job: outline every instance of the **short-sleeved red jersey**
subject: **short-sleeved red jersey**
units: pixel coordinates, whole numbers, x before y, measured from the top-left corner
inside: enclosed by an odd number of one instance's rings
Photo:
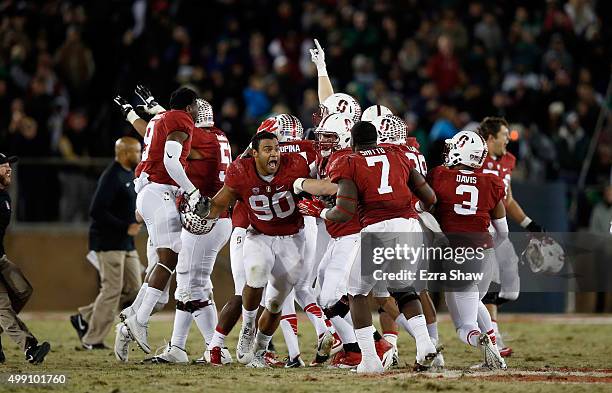
[[[183,132],[189,136],[183,143],[180,159],[181,164],[186,168],[186,160],[191,148],[191,143],[194,125],[193,120],[187,112],[180,110],[169,110],[156,115],[151,119],[147,125],[144,140],[144,146],[142,154],[142,160],[136,168],[136,176],[138,177],[142,172],[146,172],[149,176],[149,180],[156,183],[173,185],[177,185],[168,174],[164,164],[165,145],[168,135],[174,132]]]
[[[505,193],[507,194],[509,185],[511,180],[511,176],[512,172],[515,167],[516,163],[516,159],[514,155],[508,152],[497,159],[493,157],[489,154],[485,159],[482,167],[476,171],[484,173],[490,173],[495,175],[499,177],[504,182],[505,188]]]
[[[298,154],[286,153],[280,155],[279,169],[275,175],[266,180],[258,174],[254,158],[242,158],[235,161],[229,166],[226,176],[225,185],[236,191],[238,200],[244,202],[248,209],[250,223],[253,228],[266,235],[275,236],[291,235],[297,233],[303,226],[303,218],[296,206],[296,200],[293,190],[293,182],[299,177],[308,177],[309,169],[306,161]]]
[[[332,182],[336,183],[343,178],[354,180],[358,190],[358,211],[362,227],[393,218],[416,218],[417,215],[411,203],[413,194],[408,186],[410,171],[414,166],[397,146],[380,146],[369,149],[359,151],[336,159],[329,172],[329,176]]]
[[[435,192],[437,197],[435,215],[444,233],[473,233],[467,241],[472,245],[488,248],[493,247],[491,235],[488,230],[491,220],[490,213],[504,196],[504,184],[499,178],[491,174],[485,174],[472,171],[451,169],[443,166],[438,166],[431,171],[428,176],[428,182]]]
[[[238,200],[235,204],[232,210],[232,226],[247,229],[250,223],[248,215],[248,210],[245,204]]]
[[[333,238],[355,234],[361,232],[361,226],[358,213],[357,213],[347,222],[341,223],[325,220],[326,228],[329,235]],[[332,153],[327,162],[327,168],[330,168],[336,160],[343,156],[353,153],[351,148],[345,148]]]

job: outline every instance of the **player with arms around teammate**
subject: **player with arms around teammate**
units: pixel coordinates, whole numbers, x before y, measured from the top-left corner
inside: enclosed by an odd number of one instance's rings
[[[195,210],[201,196],[198,190],[188,178],[185,171],[187,157],[191,148],[191,142],[195,119],[197,115],[196,92],[187,88],[178,88],[170,97],[170,110],[160,113],[152,118],[146,126],[142,161],[136,169],[136,176],[147,181],[137,195],[136,206],[138,214],[143,218],[152,241],[158,255],[158,262],[148,278],[148,285],[140,306],[136,310],[133,306],[134,315],[123,315],[124,321],[117,337],[126,342],[128,337],[134,340],[144,352],[151,353],[147,338],[148,320],[176,266],[181,245],[180,239],[181,231],[180,217],[175,205],[175,195],[179,192],[179,187],[187,193],[190,207]],[[121,107],[127,120],[138,130],[146,123],[136,115],[131,106],[121,96],[114,99]]]
[[[209,201],[210,211],[209,218],[215,218],[235,200],[243,202],[248,209],[250,225],[244,240],[244,262],[247,275],[242,297],[243,305],[243,321],[236,354],[240,363],[247,363],[251,367],[268,367],[264,357],[269,342],[280,321],[282,304],[300,278],[305,274],[303,263],[304,241],[303,218],[297,210],[293,184],[296,178],[308,176],[310,171],[305,160],[297,154],[281,154],[277,136],[268,132],[259,132],[252,139],[252,157],[238,159],[231,164],[226,175],[224,187]],[[265,286],[266,290],[265,308],[259,320],[259,331],[255,334],[255,321]]]
[[[331,351],[330,347],[334,342],[333,334],[329,330],[323,317],[323,312],[317,303],[313,287],[314,275],[319,261],[315,256],[317,245],[317,225],[315,217],[304,217],[305,248],[304,253],[304,269],[310,273],[302,276],[296,285],[294,290],[287,298],[283,306],[281,322],[281,328],[288,347],[289,357],[288,367],[301,366],[300,359],[295,359],[300,354],[297,336],[297,319],[295,311],[295,300],[300,305],[315,328],[318,339],[316,358],[311,362],[311,366],[319,365],[328,360]],[[295,116],[287,114],[281,114],[264,120],[257,131],[268,131],[273,133],[278,137],[281,154],[290,153],[297,153],[305,159],[310,169],[310,177],[316,176],[316,164],[317,154],[313,140],[303,140],[303,128],[301,122]],[[341,341],[338,339],[338,348]]]
[[[494,175],[474,172],[480,168],[487,154],[487,147],[483,139],[479,134],[469,131],[462,131],[447,141],[448,152],[445,158],[445,165],[434,168],[428,175],[428,180],[437,196],[435,215],[439,222],[442,230],[448,236],[451,247],[469,247],[475,250],[479,248],[484,249],[482,258],[466,261],[461,264],[462,269],[484,274],[480,280],[468,280],[457,285],[457,291],[445,290],[445,299],[459,338],[466,344],[481,348],[485,366],[492,369],[505,368],[505,363],[495,344],[495,338],[490,319],[480,321],[487,328],[483,333],[479,328],[479,307],[482,307],[481,300],[489,286],[495,256],[492,237],[488,230],[490,224],[494,226],[497,236],[504,237],[508,232],[503,201],[504,193],[504,186],[502,181]]]
[[[354,154],[349,154],[337,160],[332,167],[329,174],[331,181],[339,185],[334,208],[327,208],[316,200],[300,202],[300,211],[304,214],[319,216],[327,220],[342,222],[348,222],[358,209],[363,233],[376,232],[387,244],[409,244],[415,248],[422,245],[421,227],[416,219],[417,215],[411,203],[413,191],[428,209],[435,201],[435,195],[424,179],[405,156],[397,148],[377,146],[377,129],[369,122],[359,122],[351,130],[352,137],[351,143]],[[354,254],[348,287],[350,307],[357,340],[362,353],[361,363],[357,367],[358,373],[378,373],[383,371],[383,365],[376,352],[373,335],[375,330],[372,324],[372,318],[367,297],[372,290],[377,297],[389,296],[388,287],[392,284],[395,290],[408,287],[411,283],[395,281],[391,284],[383,280],[375,280],[373,275],[362,275],[362,265],[360,249],[356,248]],[[424,365],[435,358],[436,350],[429,338],[425,324],[425,319],[421,312],[415,318],[412,324],[407,326],[405,318],[397,320],[406,329],[412,328],[417,338],[417,362]],[[409,310],[414,304],[399,305],[403,312],[411,312],[416,310]],[[389,260],[379,266],[383,271],[388,268]]]
[[[480,170],[484,173],[490,173],[498,177],[504,182],[506,193],[504,203],[508,217],[530,232],[543,232],[544,228],[527,216],[517,201],[513,198],[511,184],[511,175],[516,163],[516,157],[506,150],[509,142],[509,125],[505,119],[497,117],[487,117],[480,123],[478,131],[485,140],[488,148],[488,154]],[[518,272],[518,256],[509,238],[505,237],[495,244],[495,251],[498,268],[494,270],[492,287],[483,300],[491,316],[497,339],[497,345],[503,357],[511,356],[513,350],[509,347],[504,347],[497,323],[497,312],[498,306],[508,301],[516,300],[520,290],[520,278]]]
[[[231,223],[225,211],[209,232],[201,233],[205,226],[202,219],[195,217],[195,227],[185,222],[181,234],[181,248],[176,269],[177,288],[175,294],[177,303],[172,338],[165,351],[161,354],[149,359],[152,363],[187,363],[188,359],[185,347],[191,321],[195,321],[206,343],[211,341],[217,320],[216,307],[212,299],[212,283],[210,277],[218,253],[228,240],[231,232]],[[187,175],[203,196],[212,197],[222,187],[228,165],[231,161],[231,151],[229,143],[225,135],[219,128],[215,127],[212,106],[205,100],[197,98],[198,111],[186,170]],[[135,91],[147,105],[145,110],[157,114],[166,110],[159,105],[146,87],[138,86]],[[197,361],[204,363],[204,356]]]

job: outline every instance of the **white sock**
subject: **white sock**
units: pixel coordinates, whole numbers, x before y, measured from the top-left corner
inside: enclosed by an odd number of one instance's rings
[[[427,330],[425,318],[423,314],[416,315],[407,320],[403,313],[397,317],[395,322],[403,326],[408,326],[408,329],[414,333],[414,337],[417,349],[417,354],[421,354],[435,352],[435,347],[431,341]]]
[[[290,314],[288,315],[283,315],[281,318],[280,324],[285,342],[287,346],[288,354],[290,359],[294,359],[296,357],[300,354],[299,344],[297,336],[297,319],[296,314]]]
[[[211,302],[210,304],[202,308],[197,310],[192,314],[197,326],[201,333],[206,343],[210,343],[213,337],[215,330],[215,328],[218,322],[217,311],[215,305]]]
[[[343,344],[347,344],[354,343],[357,341],[352,325],[348,324],[345,319],[337,315],[331,319],[331,321],[343,343]]]
[[[355,329],[355,335],[362,354],[362,358],[369,357],[374,357],[378,358],[375,347],[375,344],[373,336],[375,330],[373,326],[371,325],[359,329]]]
[[[434,345],[437,344],[438,340],[439,340],[438,333],[437,322],[434,322],[430,324],[427,324],[427,329],[432,342],[434,342]]]
[[[408,322],[408,321],[403,313],[400,313],[398,317],[396,318],[395,322],[407,331],[412,337],[416,339],[414,331],[413,332],[412,327]]]
[[[162,294],[162,291],[152,287],[148,287],[144,296],[141,304],[137,311],[136,316],[137,321],[141,324],[145,324],[149,322],[148,321],[155,306]]]
[[[255,338],[255,347],[254,351],[256,352],[260,350],[267,350],[269,344],[273,336],[269,336],[264,334],[260,331],[258,331]]]
[[[478,307],[478,313],[477,319],[479,328],[481,332],[487,332],[491,337],[493,341],[499,348],[503,348],[503,343],[499,334],[497,322],[492,320],[489,312],[485,305],[481,302],[479,302]]]
[[[457,329],[457,333],[460,340],[469,345],[476,347],[478,346],[478,339],[481,333],[480,331],[473,326],[466,325],[465,327],[461,327]]]
[[[249,324],[254,325],[256,320],[257,314],[258,309],[252,310],[246,310],[243,305],[242,310],[243,325],[244,324]]]
[[[213,335],[212,339],[209,342],[207,350],[212,350],[212,348],[217,347],[223,348],[224,346],[224,341],[226,336],[224,333],[220,332],[218,328],[216,328]]]
[[[322,317],[323,313],[319,306],[315,303],[311,303],[304,307],[304,311],[315,328],[318,338],[327,331],[327,327],[323,318]]]
[[[129,334],[127,328],[128,327],[124,324],[123,323],[120,327],[121,334],[125,336],[128,336]]]
[[[186,311],[179,310],[175,310],[174,324],[172,333],[171,344],[176,346],[182,349],[186,349],[186,343],[190,328],[192,320],[192,314]]]
[[[145,295],[148,285],[147,283],[143,283],[138,293],[131,306],[134,311],[137,311],[142,303],[142,301]]]

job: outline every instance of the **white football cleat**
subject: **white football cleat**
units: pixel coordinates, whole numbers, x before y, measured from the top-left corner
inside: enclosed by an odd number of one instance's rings
[[[157,354],[153,357],[143,360],[143,363],[166,364],[164,363],[183,364],[188,363],[189,361],[186,351],[183,349],[170,343],[168,343],[164,348],[165,348],[161,354]]]
[[[378,356],[371,357],[362,357],[362,360],[357,367],[356,370],[357,373],[368,374],[376,374],[384,372],[384,368],[383,364]]]
[[[416,371],[424,371],[430,368],[438,353],[438,351],[431,341],[429,340],[430,345],[420,351],[417,345],[417,352],[416,361],[414,369]]]
[[[332,347],[335,341],[333,334],[327,329],[323,334],[318,340],[317,351],[317,355],[328,358],[330,355]]]
[[[489,335],[485,333],[481,333],[478,340],[478,344],[482,352],[483,358],[483,366],[490,369],[506,369],[507,367],[505,362],[503,358],[502,358],[496,345],[492,343]]]
[[[252,359],[246,366],[246,367],[253,368],[271,368],[267,361],[265,356],[267,351],[264,349],[257,351],[253,357],[252,355]]]
[[[252,361],[254,356],[253,351],[254,344],[256,331],[254,325],[250,323],[243,323],[238,340],[236,352],[237,359],[239,363],[244,364],[248,364]]]
[[[123,322],[130,317],[136,314],[136,312],[131,305],[123,309],[119,314],[119,318],[121,322]]]
[[[137,320],[136,315],[132,315],[123,322],[127,328],[130,336],[138,345],[144,352],[148,354],[151,353],[151,349],[148,343],[147,338],[148,333],[147,331],[148,327],[147,324],[140,324]]]
[[[436,356],[433,360],[431,364],[430,369],[432,371],[441,371],[445,368],[445,363],[444,358],[442,352],[438,352]]]
[[[121,322],[116,325],[116,334],[114,346],[114,351],[116,359],[122,362],[127,362],[129,353],[129,345],[130,341],[132,341],[129,335],[123,334],[120,329],[125,325]]]

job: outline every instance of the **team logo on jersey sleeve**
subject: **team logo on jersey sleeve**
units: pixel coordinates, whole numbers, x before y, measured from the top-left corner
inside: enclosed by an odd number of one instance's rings
[[[493,163],[492,162],[488,162],[487,165],[490,170],[493,166]]]

